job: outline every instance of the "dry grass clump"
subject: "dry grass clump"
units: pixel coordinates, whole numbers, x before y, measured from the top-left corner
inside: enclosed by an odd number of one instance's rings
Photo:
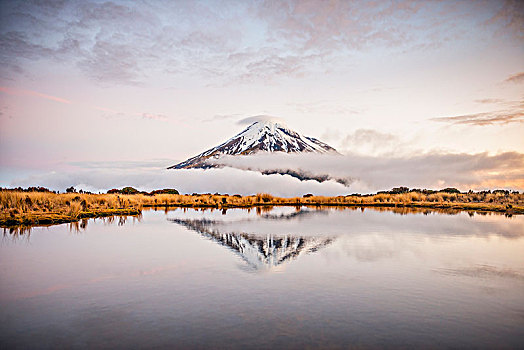
[[[42,210],[55,211],[60,211],[71,208],[77,210],[85,211],[91,209],[104,209],[109,208],[111,209],[138,208],[141,202],[136,198],[111,194],[81,194],[75,193],[57,194],[50,192],[27,192],[5,191],[0,191],[0,208],[2,211],[11,209],[15,209],[21,212],[44,211]]]

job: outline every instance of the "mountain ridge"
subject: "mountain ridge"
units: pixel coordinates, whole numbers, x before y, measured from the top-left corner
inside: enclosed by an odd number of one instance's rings
[[[223,155],[247,155],[260,152],[311,153],[339,154],[334,148],[315,138],[304,136],[290,129],[284,123],[266,120],[264,121],[257,121],[251,124],[243,131],[217,146],[212,148],[173,166],[167,167],[170,169],[211,168],[217,166],[206,161],[210,159],[217,159]]]

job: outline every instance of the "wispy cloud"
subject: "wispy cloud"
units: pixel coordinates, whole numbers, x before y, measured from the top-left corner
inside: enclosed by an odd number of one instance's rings
[[[505,78],[505,82],[518,83],[523,83],[524,81],[524,72],[519,72],[521,73],[517,73],[510,76],[506,79]]]
[[[513,123],[520,123],[524,122],[524,110],[519,110],[517,111],[500,111],[481,113],[463,115],[446,117],[441,117],[431,118],[432,121],[449,123],[452,124],[457,124],[481,126],[498,125]]]
[[[196,75],[209,78],[210,83],[222,84],[272,80],[281,77],[301,77],[311,73],[328,69],[330,60],[371,46],[390,49],[413,50],[437,46],[453,38],[463,37],[469,32],[459,24],[467,17],[469,29],[472,25],[494,27],[521,38],[522,8],[518,1],[499,4],[467,2],[449,2],[439,3],[408,0],[396,2],[289,0],[288,1],[222,2],[217,6],[216,2],[123,2],[117,1],[95,2],[72,1],[58,2],[2,2],[0,29],[1,64],[11,70],[5,74],[15,74],[14,69],[22,72],[26,63],[46,60],[54,63],[66,62],[100,84],[140,85],[155,73]]]
[[[402,139],[399,135],[375,129],[369,129],[363,128],[354,130],[353,132],[347,133],[341,130],[328,128],[324,133],[321,138],[333,145],[335,145],[338,151],[343,153],[362,154],[378,156],[381,155],[396,155],[409,153],[413,153],[413,146],[407,141]]]
[[[503,103],[506,101],[502,99],[490,98],[483,98],[485,99],[481,99],[475,100],[476,103],[483,104],[496,104]]]
[[[519,0],[506,0],[504,1],[496,2],[498,9],[489,19],[484,22],[487,26],[496,25],[496,32],[494,32],[500,36],[505,35],[512,35],[521,41],[524,40],[524,33],[522,29],[524,24],[524,3]]]
[[[252,116],[245,118],[242,119],[237,122],[237,124],[242,125],[248,125],[252,124],[256,122],[265,122],[267,121],[276,122],[280,123],[285,124],[285,122],[282,118],[274,116],[266,115],[255,115],[257,116]]]
[[[167,121],[168,119],[168,117],[164,115],[158,114],[147,113],[143,113],[142,116],[142,118],[150,120],[161,121]]]
[[[139,66],[137,54],[129,45],[123,44],[119,44],[113,41],[108,41],[98,40],[95,44],[88,55],[84,58],[80,60],[78,65],[82,71],[95,80],[103,83],[109,80],[116,82],[120,82],[129,85],[141,85],[141,70]]]
[[[437,47],[452,38],[459,38],[467,35],[467,29],[460,24],[466,19],[470,26],[489,27],[517,37],[521,36],[522,8],[518,1],[508,1],[501,5],[497,3],[463,2],[446,2],[440,3],[411,0],[388,2],[335,0],[331,1],[301,0],[273,1],[265,0],[256,9],[257,13],[271,28],[271,37],[275,40],[283,40],[302,52],[314,52],[328,54],[335,49],[353,51],[372,46],[397,47],[410,50]]]
[[[239,114],[223,114],[221,115],[215,115],[209,118],[203,120],[203,122],[211,122],[222,121],[226,120],[237,119],[243,115]]]
[[[45,99],[61,103],[67,104],[71,104],[72,102],[66,99],[46,94],[31,90],[20,89],[7,87],[3,86],[0,86],[0,92],[2,92],[10,95],[19,96],[25,96],[36,97]]]
[[[371,129],[359,129],[344,137],[341,144],[344,149],[356,151],[354,150],[362,147],[366,147],[370,148],[374,152],[378,150],[391,150],[391,146],[396,145],[397,147],[400,142],[399,137],[390,133],[385,133],[381,132]]]

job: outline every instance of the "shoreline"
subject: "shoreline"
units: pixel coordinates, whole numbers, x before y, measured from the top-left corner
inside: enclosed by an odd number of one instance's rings
[[[26,213],[19,214],[14,217],[0,217],[0,227],[5,228],[9,228],[23,226],[46,226],[77,222],[83,219],[108,217],[111,216],[136,216],[141,215],[143,209],[164,209],[173,208],[222,210],[235,209],[248,209],[282,207],[289,207],[342,208],[363,209],[368,208],[401,209],[414,209],[434,211],[443,211],[452,214],[458,212],[465,212],[481,214],[495,213],[508,216],[524,214],[524,207],[509,207],[502,205],[496,205],[479,203],[433,203],[429,202],[415,203],[341,203],[290,202],[286,203],[255,203],[247,205],[221,204],[203,204],[197,205],[191,204],[173,203],[145,204],[140,208],[117,208],[83,212],[81,211],[73,216],[64,212]]]
[[[83,219],[108,217],[113,216],[136,216],[141,214],[141,209],[107,209],[109,210],[90,212],[81,212],[74,216],[69,215],[66,213],[41,213],[21,214],[14,217],[4,218],[0,218],[0,227],[4,228],[8,228],[22,226],[45,226],[62,224],[67,223],[77,222]]]
[[[330,207],[367,208],[371,207],[394,208],[410,208],[429,209],[433,210],[444,209],[463,211],[485,212],[486,213],[493,212],[510,215],[524,215],[524,207],[516,206],[509,207],[502,205],[496,205],[476,203],[477,204],[465,203],[433,203],[429,202],[415,203],[404,203],[400,202],[396,203],[322,203],[309,202],[307,203],[299,202],[288,202],[286,203],[256,203],[248,205],[241,205],[221,204],[213,205],[209,204],[205,205],[175,204],[149,204],[143,205],[143,208],[184,208],[207,209],[247,209],[259,207]]]

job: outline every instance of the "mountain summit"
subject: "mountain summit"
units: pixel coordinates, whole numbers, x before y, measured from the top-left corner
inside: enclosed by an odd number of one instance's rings
[[[304,136],[290,129],[282,123],[269,120],[256,121],[240,133],[221,144],[185,161],[167,168],[171,169],[209,168],[214,166],[206,162],[209,159],[216,159],[223,155],[247,155],[259,152],[274,152],[297,153],[305,152],[324,153],[338,153],[334,148],[314,138],[310,137]]]

